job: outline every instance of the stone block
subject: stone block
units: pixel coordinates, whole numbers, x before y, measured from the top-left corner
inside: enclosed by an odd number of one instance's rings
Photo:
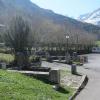
[[[84,62],[87,63],[88,61],[88,57],[86,56],[84,56]]]
[[[3,70],[7,69],[6,68],[6,63],[2,62],[1,65]]]
[[[60,70],[54,70],[54,69],[50,71],[49,76],[49,81],[56,84],[60,84]]]
[[[71,67],[71,73],[73,74],[77,74],[77,71],[76,64],[72,64]]]

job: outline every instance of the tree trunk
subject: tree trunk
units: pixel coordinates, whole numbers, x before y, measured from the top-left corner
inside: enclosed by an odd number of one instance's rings
[[[19,52],[18,51],[15,55],[15,60],[16,64],[19,68],[20,70],[23,69],[28,69],[29,67],[29,57],[27,53]]]

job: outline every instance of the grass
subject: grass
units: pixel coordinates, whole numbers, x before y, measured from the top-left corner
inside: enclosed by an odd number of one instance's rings
[[[60,70],[60,76],[61,78],[71,73],[70,71],[66,70]]]
[[[71,72],[67,70],[61,70],[61,86],[65,88],[72,87],[73,91],[76,91],[78,89],[80,82],[80,81],[82,77],[83,76],[79,73],[73,74],[75,75],[71,74]],[[67,78],[66,79],[66,77],[67,77]]]
[[[69,90],[65,90],[68,92],[64,92],[63,89],[60,91],[56,91],[51,87],[53,86],[42,81],[38,80],[34,78],[29,77],[18,73],[14,73],[1,70],[0,71],[0,100],[68,100],[69,97],[73,94],[73,90],[70,88],[66,88]]]
[[[100,46],[100,41],[96,41],[95,45],[96,44],[98,46]]]
[[[14,55],[8,54],[0,53],[0,61],[3,61],[8,63],[13,61],[14,59]]]
[[[0,53],[0,61],[5,61],[3,62],[9,63],[13,61],[14,59],[14,55],[2,53]],[[36,57],[37,56],[32,55],[32,57],[31,55],[29,59],[30,61],[34,59],[35,61]]]

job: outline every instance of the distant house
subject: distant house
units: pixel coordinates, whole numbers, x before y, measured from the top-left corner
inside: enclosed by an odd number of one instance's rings
[[[5,29],[5,25],[1,24],[0,25],[0,32],[1,32]]]
[[[6,25],[0,24],[0,28],[5,27],[5,26]]]
[[[5,43],[0,43],[0,48],[4,48],[5,47]]]
[[[93,53],[100,53],[100,47],[93,47],[92,50]]]

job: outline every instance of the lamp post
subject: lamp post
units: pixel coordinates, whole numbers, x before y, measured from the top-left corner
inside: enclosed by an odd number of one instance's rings
[[[67,65],[70,61],[70,55],[68,51],[69,51],[68,46],[68,39],[70,38],[69,35],[66,35],[67,48],[65,55],[65,58]]]
[[[78,52],[78,47],[79,43],[78,45],[79,39],[79,37],[77,33],[76,36],[76,52]]]
[[[1,24],[0,25],[0,33],[4,33],[4,31],[6,27],[5,25]],[[3,42],[2,37],[2,35],[0,35],[0,43]]]
[[[68,52],[68,39],[71,38],[67,35],[66,34],[67,46],[67,54]]]

